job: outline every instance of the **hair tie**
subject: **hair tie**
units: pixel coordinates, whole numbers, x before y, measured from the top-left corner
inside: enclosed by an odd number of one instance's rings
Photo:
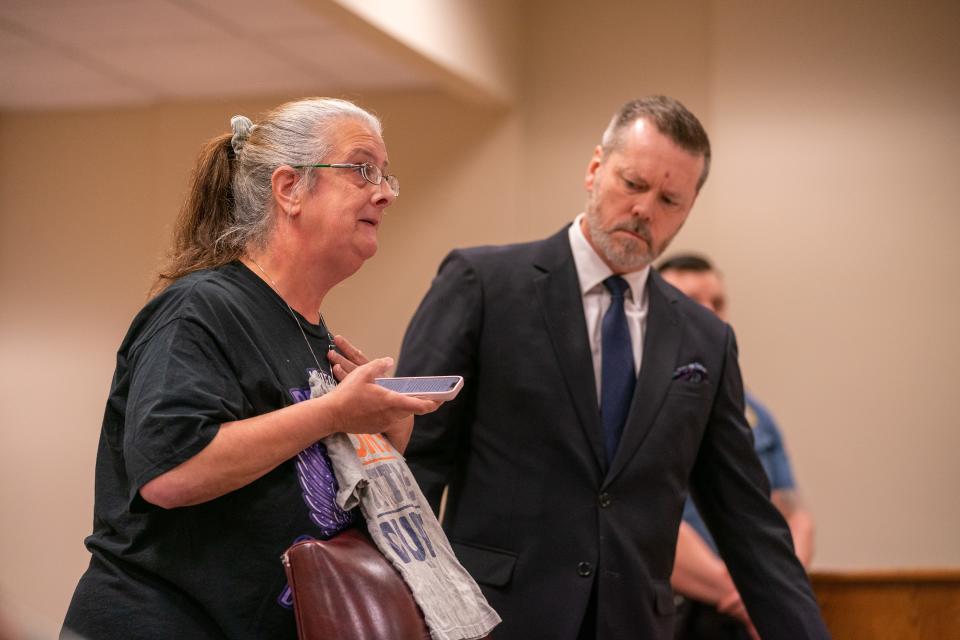
[[[234,115],[230,121],[233,134],[231,141],[231,145],[235,154],[239,154],[255,126],[250,119],[242,115]]]

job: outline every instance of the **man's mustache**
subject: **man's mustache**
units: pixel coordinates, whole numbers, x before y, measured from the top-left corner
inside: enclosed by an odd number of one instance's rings
[[[652,247],[652,236],[648,226],[644,221],[638,218],[633,218],[627,222],[618,224],[612,227],[609,231],[611,232],[619,230],[627,231],[633,233],[642,237],[648,246]]]

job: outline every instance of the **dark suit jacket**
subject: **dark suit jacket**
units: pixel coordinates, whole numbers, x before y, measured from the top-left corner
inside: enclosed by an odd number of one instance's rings
[[[648,283],[649,307],[641,371],[622,439],[610,468],[605,465],[601,421],[579,287],[566,229],[545,240],[526,244],[458,250],[449,254],[405,334],[397,375],[460,374],[466,381],[460,396],[435,413],[417,418],[406,458],[432,505],[438,506],[444,485],[449,485],[444,525],[458,556],[504,621],[494,632],[496,639],[575,639],[595,583],[598,600],[597,638],[671,638],[675,603],[669,582],[683,505],[689,486],[763,638],[827,637],[803,568],[794,557],[788,527],[768,499],[769,489],[743,415],[743,394],[734,337],[729,326],[651,273]],[[699,362],[708,372],[704,380],[673,379],[678,366]]]

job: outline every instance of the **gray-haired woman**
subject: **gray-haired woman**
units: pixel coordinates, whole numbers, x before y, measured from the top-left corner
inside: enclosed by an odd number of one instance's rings
[[[256,125],[240,115],[232,120],[232,132],[212,139],[200,154],[191,189],[177,225],[170,262],[157,279],[156,294],[134,320],[118,352],[117,366],[105,413],[97,460],[93,534],[85,541],[93,556],[68,609],[63,632],[93,638],[295,638],[296,630],[279,555],[297,539],[329,537],[350,525],[354,517],[335,503],[336,485],[320,438],[336,432],[382,433],[402,452],[409,437],[413,415],[434,411],[438,403],[391,393],[372,382],[393,364],[388,358],[368,362],[346,339],[330,336],[319,311],[325,294],[374,255],[384,210],[399,195],[398,181],[387,173],[387,156],[378,119],[350,102],[316,97],[280,105]],[[310,400],[310,379],[333,390]]]

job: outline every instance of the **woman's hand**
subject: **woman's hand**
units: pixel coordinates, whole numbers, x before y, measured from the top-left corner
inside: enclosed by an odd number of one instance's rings
[[[421,415],[436,410],[443,402],[417,398],[396,393],[379,386],[374,381],[375,377],[384,377],[393,365],[391,357],[369,361],[363,353],[339,334],[333,339],[340,353],[332,350],[327,353],[334,375],[340,384],[330,394],[336,401],[336,419],[340,431],[351,433],[382,433],[399,452],[403,452],[411,434],[413,423],[412,415]]]
[[[342,382],[347,375],[358,367],[368,363],[369,361],[363,353],[345,338],[340,335],[334,336],[334,343],[339,351],[329,350],[327,355],[332,367],[332,371],[338,382]]]

